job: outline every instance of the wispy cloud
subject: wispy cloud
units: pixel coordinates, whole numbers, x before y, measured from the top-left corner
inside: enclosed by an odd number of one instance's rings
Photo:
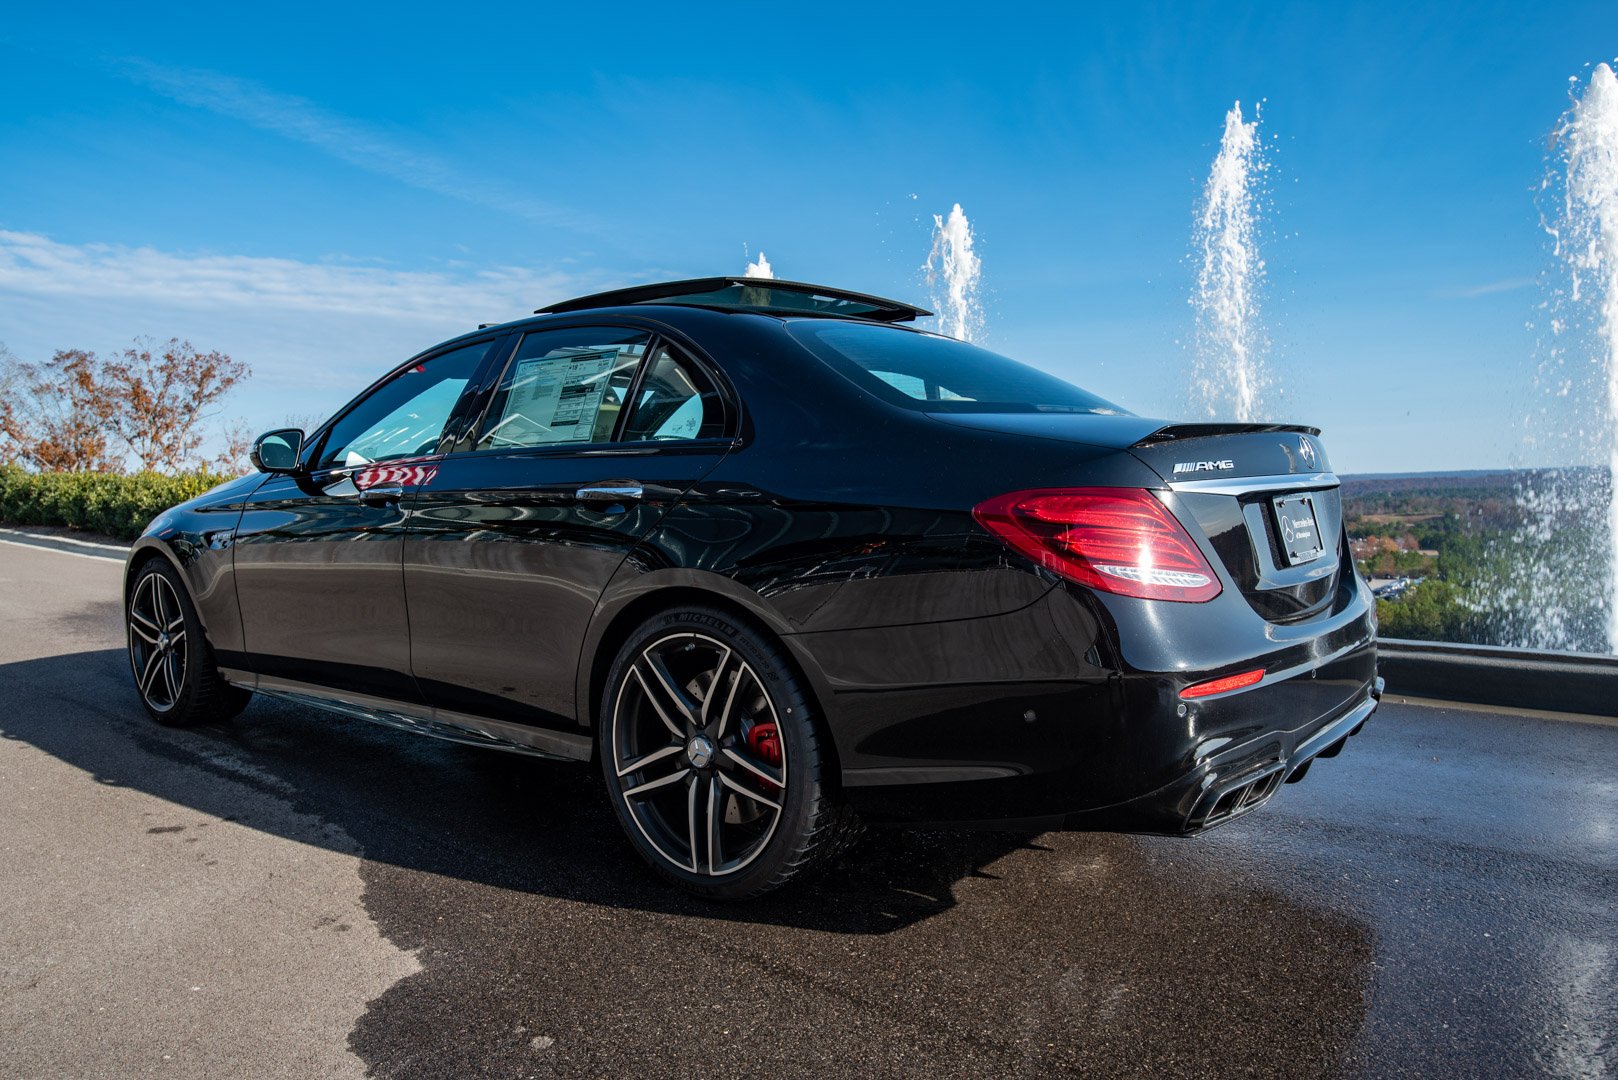
[[[127,59],[115,65],[127,77],[178,103],[208,110],[309,145],[350,164],[415,187],[513,215],[538,224],[582,228],[592,227],[589,219],[575,211],[526,196],[502,184],[464,173],[435,155],[412,147],[377,127],[332,112],[304,98],[277,92],[256,83],[215,72],[159,66],[140,59]]]
[[[470,319],[501,320],[526,314],[542,303],[576,293],[580,284],[568,274],[507,266],[478,269],[404,270],[336,262],[306,262],[282,258],[220,254],[189,254],[109,244],[68,245],[39,234],[0,230],[0,292],[83,299],[87,301],[132,300],[197,310],[245,309],[356,315],[377,319],[398,319],[420,324],[463,324]]]
[[[1446,298],[1469,299],[1518,290],[1535,284],[1535,279],[1531,277],[1518,277],[1470,286],[1462,286],[1438,290],[1435,295]]]
[[[203,348],[218,348],[253,365],[253,378],[234,394],[228,411],[264,428],[292,415],[327,414],[384,370],[425,347],[488,322],[520,317],[549,302],[617,283],[619,279],[510,266],[476,267],[450,265],[409,270],[341,261],[315,262],[245,255],[179,252],[108,244],[67,245],[36,233],[0,231],[0,339],[18,356],[38,360],[61,348],[117,350],[139,335],[188,338]]]

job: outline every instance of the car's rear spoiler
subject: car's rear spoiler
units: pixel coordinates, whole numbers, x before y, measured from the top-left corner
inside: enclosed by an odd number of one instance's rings
[[[1182,423],[1165,425],[1132,445],[1138,447],[1174,441],[1225,435],[1274,433],[1290,433],[1320,436],[1320,429],[1304,425],[1265,423]]]

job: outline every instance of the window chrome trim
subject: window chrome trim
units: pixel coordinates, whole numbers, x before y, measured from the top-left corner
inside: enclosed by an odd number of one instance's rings
[[[1177,492],[1233,495],[1286,490],[1320,490],[1338,487],[1340,482],[1336,474],[1329,473],[1268,475],[1239,478],[1218,478],[1172,481],[1168,485],[1170,490]]]

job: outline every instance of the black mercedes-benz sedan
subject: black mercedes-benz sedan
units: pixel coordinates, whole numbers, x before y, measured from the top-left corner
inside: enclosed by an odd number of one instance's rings
[[[1337,482],[1315,428],[1272,424],[1178,424],[1139,417],[1066,382],[983,349],[902,325],[928,312],[877,297],[791,282],[714,278],[629,289],[556,304],[525,320],[482,328],[407,359],[315,431],[273,430],[252,451],[257,471],[159,515],[131,551],[125,585],[130,664],[144,706],[156,721],[183,726],[232,716],[255,691],[469,744],[582,762],[596,757],[628,840],[664,876],[708,897],[741,898],[776,888],[841,849],[862,822],[981,823],[1193,833],[1253,809],[1357,732],[1378,704],[1374,607],[1348,553]]]

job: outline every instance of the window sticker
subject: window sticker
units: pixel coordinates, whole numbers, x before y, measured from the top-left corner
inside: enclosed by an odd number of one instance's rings
[[[502,420],[490,434],[495,443],[530,445],[567,441],[589,441],[620,350],[608,350],[570,351],[518,361],[515,366]]]

